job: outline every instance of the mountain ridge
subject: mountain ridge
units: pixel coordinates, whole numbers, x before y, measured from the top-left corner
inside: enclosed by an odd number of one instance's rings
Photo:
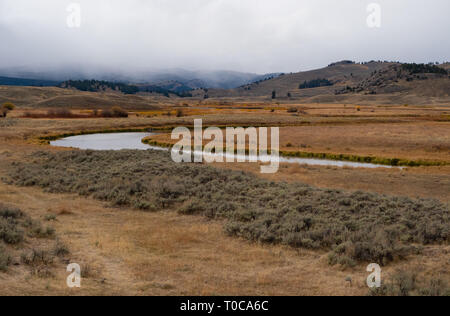
[[[259,74],[225,70],[205,71],[194,71],[182,69],[173,69],[154,71],[143,71],[130,74],[123,72],[117,72],[106,70],[81,71],[76,69],[39,71],[32,71],[20,68],[12,68],[10,69],[0,69],[0,76],[7,78],[28,80],[49,81],[56,85],[62,82],[72,80],[93,80],[102,81],[119,82],[127,84],[140,85],[144,84],[155,85],[168,82],[176,82],[192,89],[205,88],[231,89],[260,80],[261,78],[269,76],[275,76],[278,74]]]

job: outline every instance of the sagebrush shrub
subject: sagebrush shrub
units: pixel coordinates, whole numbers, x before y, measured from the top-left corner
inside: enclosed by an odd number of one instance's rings
[[[398,270],[385,281],[380,288],[374,288],[369,291],[370,296],[450,296],[450,288],[447,283],[443,280],[441,276],[432,275],[432,276],[426,279],[421,279],[419,275],[416,271],[410,271]]]
[[[5,272],[10,264],[11,264],[11,257],[5,248],[1,245],[0,246],[0,270],[1,272]]]
[[[40,222],[31,218],[19,209],[2,204],[0,204],[0,271],[5,272],[11,263],[12,254],[20,250],[26,249],[28,242],[27,237],[49,238],[54,236],[55,231],[51,226],[43,227]],[[21,257],[23,263],[35,267],[43,265],[49,265],[53,260],[53,255],[62,256],[67,253],[68,248],[59,241],[52,252],[44,250],[39,250],[25,251]],[[43,270],[39,268],[31,272],[43,276],[48,276],[52,273],[47,269]],[[53,215],[49,219],[55,218]]]
[[[23,217],[23,215],[24,215],[20,209],[14,208],[0,203],[0,217],[5,218],[5,219],[8,218],[17,219]]]
[[[71,253],[67,245],[64,243],[58,240],[52,252],[53,252],[54,255],[58,257],[63,257]]]
[[[14,219],[10,218],[4,219],[6,218],[0,218],[0,240],[8,244],[17,244],[23,241],[24,237],[24,231],[19,227],[19,223]]]
[[[47,266],[53,264],[55,257],[50,251],[41,249],[33,249],[30,251],[22,253],[21,258],[22,263],[29,266]]]
[[[392,197],[374,193],[319,189],[300,183],[271,182],[241,171],[219,170],[203,164],[177,164],[172,161],[169,153],[156,151],[70,151],[58,153],[41,152],[33,154],[31,163],[15,163],[10,169],[10,184],[40,186],[46,191],[56,193],[71,192],[94,197],[120,207],[134,207],[138,209],[155,211],[169,208],[185,214],[197,214],[213,218],[227,218],[225,229],[228,234],[262,242],[283,244],[310,249],[327,249],[332,251],[332,264],[353,265],[357,262],[374,262],[386,264],[395,259],[400,259],[418,250],[411,244],[449,243],[450,215],[449,207],[435,200]]]

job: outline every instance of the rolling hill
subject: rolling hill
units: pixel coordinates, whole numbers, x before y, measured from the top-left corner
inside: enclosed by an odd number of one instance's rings
[[[286,97],[289,92],[292,97],[308,97],[330,93],[334,93],[336,86],[342,86],[355,84],[369,76],[373,71],[381,69],[392,64],[383,62],[373,62],[362,64],[351,63],[347,61],[330,64],[329,66],[321,69],[303,72],[287,74],[283,74],[271,79],[242,86],[236,89],[225,90],[213,89],[208,89],[209,97],[238,97],[272,96],[272,92],[275,91],[278,97]],[[311,81],[317,79],[326,79],[331,81],[335,85],[318,89],[304,89],[300,90],[298,87],[306,81]],[[202,93],[197,91],[197,95]]]
[[[195,97],[211,99],[230,98],[237,100],[255,99],[266,102],[270,100],[278,102],[327,103],[384,104],[441,104],[450,105],[450,81],[448,75],[441,73],[421,73],[427,70],[427,65],[411,70],[404,69],[400,75],[400,70],[409,65],[392,62],[378,62],[356,63],[348,61],[344,61],[331,64],[327,67],[315,70],[281,75],[274,78],[242,86],[238,88],[226,90],[222,89],[198,89],[192,92]],[[449,63],[433,67],[450,70]]]
[[[401,92],[409,92],[413,94],[418,94],[424,96],[444,96],[449,94],[450,90],[450,82],[447,70],[443,67],[439,67],[435,65],[413,64],[393,64],[378,71],[374,71],[369,77],[361,81],[355,86],[348,86],[336,92],[338,94],[360,93],[367,94],[385,94]]]
[[[167,98],[161,95],[143,96],[145,95],[127,95],[115,92],[86,92],[73,89],[66,89],[55,87],[31,87],[9,86],[0,86],[0,104],[6,102],[12,102],[20,108],[57,108],[80,109],[101,109],[110,108],[114,106],[119,106],[125,109],[140,109],[145,110],[158,109],[160,104],[169,104],[178,99],[174,98]]]
[[[297,103],[344,103],[365,105],[366,104],[408,104],[427,105],[440,104],[446,106],[450,106],[450,79],[445,70],[450,71],[450,64],[434,65],[421,65],[384,62],[355,63],[348,61],[341,61],[320,69],[303,72],[277,75],[278,74],[255,77],[256,81],[232,89],[202,88],[203,81],[194,79],[186,83],[174,80],[161,81],[157,84],[137,84],[137,94],[126,95],[116,88],[103,85],[93,91],[80,91],[66,86],[66,89],[51,87],[0,86],[0,102],[13,102],[19,106],[43,108],[59,107],[78,108],[103,108],[118,105],[128,109],[149,109],[164,104],[174,104],[191,100],[196,102],[207,99],[235,102]]]

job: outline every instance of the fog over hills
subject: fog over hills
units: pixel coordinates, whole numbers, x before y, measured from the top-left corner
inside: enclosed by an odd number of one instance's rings
[[[0,68],[23,67],[22,71],[28,73],[49,71],[50,79],[55,79],[51,74],[65,75],[60,71],[67,70],[71,76],[80,72],[88,77],[100,72],[105,74],[104,79],[110,79],[119,74],[121,80],[138,77],[147,82],[146,73],[165,73],[164,69],[185,69],[212,72],[216,70],[230,70],[246,73],[296,72],[317,69],[334,60],[350,59],[362,61],[375,60],[398,60],[421,63],[446,61],[449,57],[450,41],[440,34],[449,28],[448,15],[450,4],[449,0],[434,0],[429,4],[422,0],[378,0],[380,7],[380,27],[370,27],[367,22],[369,1],[345,0],[341,1],[329,0],[306,1],[290,0],[200,0],[190,1],[168,0],[127,0],[76,0],[80,5],[80,27],[69,27],[67,21],[72,15],[66,10],[70,1],[42,0],[38,1],[20,0],[1,0],[0,5],[0,37],[4,44],[0,52]],[[64,76],[59,79],[80,79],[86,76],[77,78]],[[193,79],[205,79],[197,76]]]
[[[188,89],[205,88],[231,89],[260,80],[265,78],[277,76],[279,74],[259,74],[231,71],[220,70],[214,71],[200,71],[180,69],[168,69],[148,71],[132,72],[124,72],[92,67],[89,69],[84,69],[80,67],[70,67],[59,69],[50,69],[38,70],[22,67],[0,69],[0,76],[9,78],[28,79],[31,84],[34,80],[50,82],[60,82],[68,80],[90,80],[88,79],[102,80],[135,84],[176,85],[181,85]]]
[[[31,86],[55,86],[72,89],[77,87],[68,87],[61,85],[61,81],[72,80],[88,80],[92,79],[125,84],[142,93],[154,93],[167,97],[190,97],[203,99],[214,98],[257,98],[309,102],[337,102],[362,97],[366,99],[375,95],[385,96],[385,102],[391,102],[387,95],[392,94],[408,103],[411,97],[419,96],[420,100],[413,100],[418,103],[431,102],[431,96],[447,100],[450,93],[450,79],[445,70],[450,68],[448,63],[442,64],[425,64],[413,71],[405,69],[400,76],[399,71],[404,67],[416,65],[384,61],[356,62],[348,60],[338,62],[332,62],[328,66],[313,70],[288,73],[280,73],[260,75],[256,74],[232,71],[197,71],[181,69],[175,69],[137,72],[133,73],[115,72],[97,68],[92,68],[88,71],[67,69],[59,70],[51,69],[47,71],[39,72],[22,69],[7,69],[0,72],[0,85]],[[442,69],[444,74],[430,74],[437,69]]]
[[[179,90],[203,88],[228,90],[263,80],[281,72],[292,73],[306,72],[322,68],[332,61],[347,59],[360,61],[377,60],[398,60],[418,63],[443,62],[449,59],[450,42],[438,34],[449,28],[448,15],[450,4],[449,0],[434,0],[430,10],[423,0],[379,0],[379,27],[373,27],[368,22],[373,13],[367,5],[371,2],[346,0],[341,1],[327,0],[308,1],[288,0],[273,1],[269,0],[200,0],[190,1],[168,0],[125,0],[78,0],[79,9],[71,10],[66,1],[46,0],[35,1],[19,0],[1,0],[0,5],[0,37],[4,44],[0,52],[0,76],[16,78],[57,81],[93,79],[138,84],[159,85]]]

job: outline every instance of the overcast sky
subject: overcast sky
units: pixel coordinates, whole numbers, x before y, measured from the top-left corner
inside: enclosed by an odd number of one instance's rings
[[[450,0],[444,0],[266,0],[15,0],[0,0],[0,68],[21,66],[38,68],[75,66],[80,67],[106,67],[112,70],[144,70],[180,67],[195,70],[232,70],[261,73],[278,72],[295,72],[325,66],[330,62],[346,59],[359,61],[378,60],[393,60],[422,62],[450,60]],[[373,2],[379,3],[381,7],[381,28],[369,28],[367,24],[367,5]],[[72,28],[67,27],[67,6],[73,2],[81,4],[81,28]]]

